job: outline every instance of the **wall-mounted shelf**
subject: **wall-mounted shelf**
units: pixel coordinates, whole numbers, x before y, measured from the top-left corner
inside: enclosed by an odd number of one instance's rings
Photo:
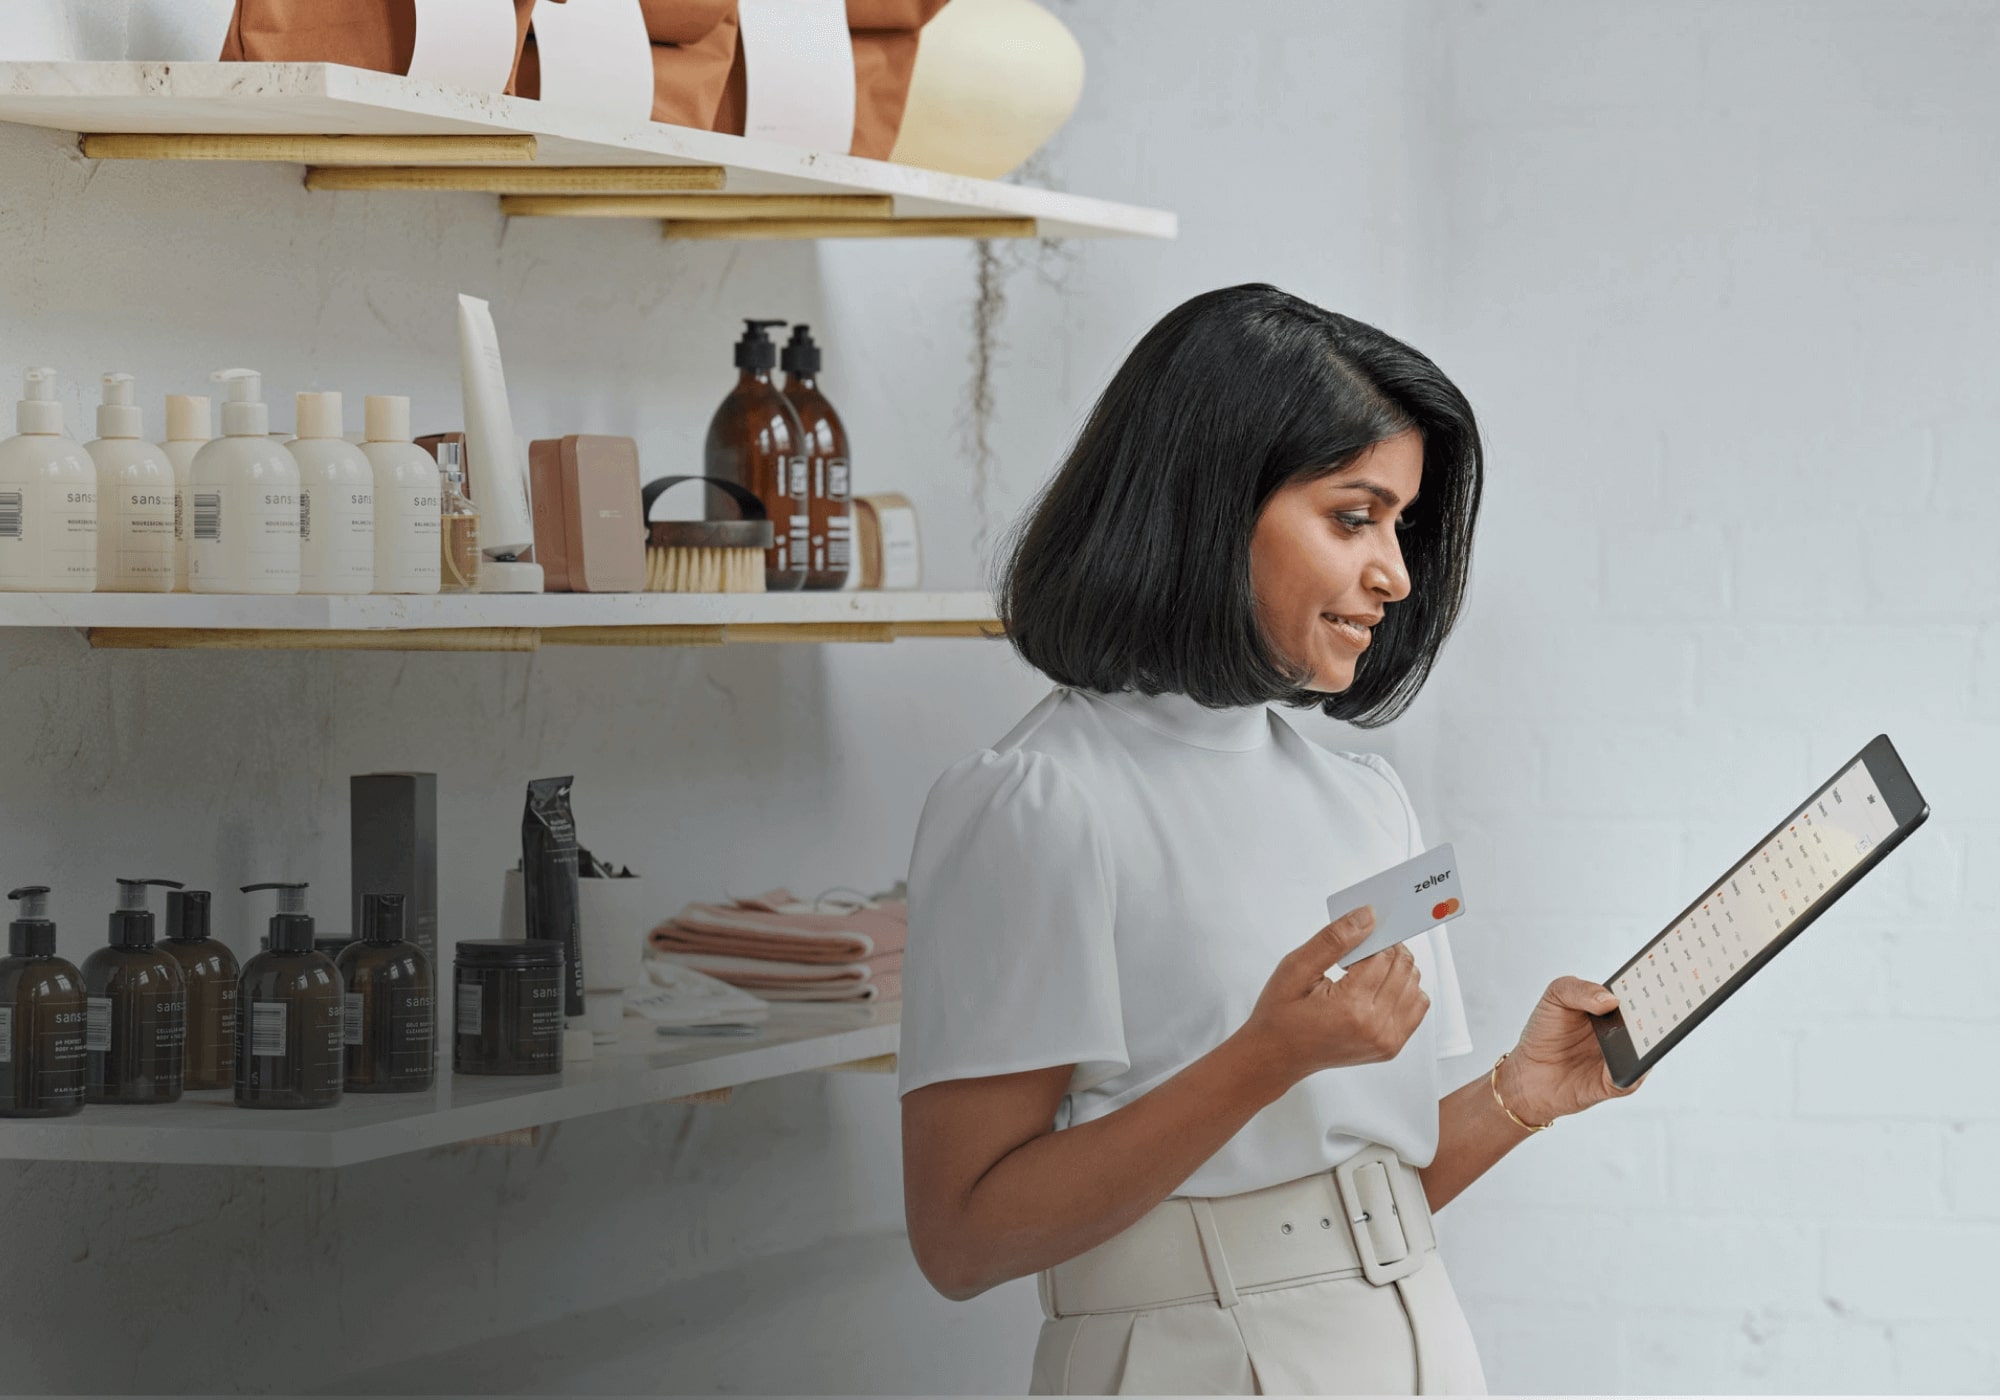
[[[840,1004],[773,1003],[769,1021],[756,1037],[659,1036],[649,1023],[627,1018],[623,1043],[552,1076],[502,1078],[452,1075],[446,1057],[432,1092],[407,1095],[350,1095],[332,1109],[290,1112],[238,1109],[227,1091],[191,1093],[172,1105],[90,1106],[69,1119],[0,1119],[0,1159],[165,1163],[266,1167],[335,1167],[484,1138],[492,1138],[592,1114],[703,1094],[794,1073],[834,1068],[887,1069],[900,1041],[899,1001]]]
[[[83,133],[85,154],[101,159],[286,161],[307,166],[312,190],[471,190],[513,198],[510,215],[659,218],[669,238],[964,237],[1175,237],[1177,219],[1170,213],[1029,187],[656,123],[628,129],[586,113],[333,64],[0,62],[0,120]],[[721,195],[712,208],[693,204],[704,194]],[[646,196],[682,196],[669,203],[644,203]]]
[[[533,651],[544,645],[625,646],[706,646],[751,642],[888,642],[903,638],[997,637],[1002,634],[991,598],[984,593],[859,591],[776,594],[606,594],[281,596],[109,593],[0,593],[0,628],[80,629],[99,648],[314,649],[425,651]]]

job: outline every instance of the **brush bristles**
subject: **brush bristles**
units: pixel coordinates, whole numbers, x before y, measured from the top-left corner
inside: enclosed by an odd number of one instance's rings
[[[765,591],[765,551],[760,548],[690,548],[649,546],[647,550],[647,591],[668,592],[735,593]]]

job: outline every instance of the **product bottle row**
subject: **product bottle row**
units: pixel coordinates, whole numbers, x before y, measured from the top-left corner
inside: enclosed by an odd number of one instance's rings
[[[406,396],[367,396],[364,440],[357,445],[343,437],[340,392],[297,394],[297,436],[285,443],[271,437],[258,373],[241,368],[215,374],[226,390],[220,439],[209,437],[209,399],[200,396],[168,395],[166,440],[157,445],[145,439],[131,375],[106,374],[97,438],[84,445],[65,435],[53,369],[28,370],[14,437],[0,443],[0,588],[11,590],[289,594],[432,593],[475,589],[478,575],[477,513],[465,493],[456,444],[444,443],[437,459],[412,441]]]
[[[250,1108],[325,1108],[349,1093],[416,1093],[430,1088],[434,1078],[436,993],[430,954],[405,936],[405,896],[386,892],[363,897],[360,933],[331,958],[317,946],[303,883],[252,884],[242,891],[276,890],[279,902],[261,951],[244,965],[210,931],[211,894],[159,879],[121,879],[107,943],[77,967],[58,956],[45,885],[11,890],[19,912],[9,927],[9,956],[0,961],[0,1117],[65,1117],[91,1105],[171,1103],[186,1091],[233,1088],[235,1104]],[[562,1068],[564,947],[550,940],[461,941],[454,952],[452,1069],[463,1074],[551,1074]],[[158,943],[146,895],[151,886],[168,886],[166,939]]]

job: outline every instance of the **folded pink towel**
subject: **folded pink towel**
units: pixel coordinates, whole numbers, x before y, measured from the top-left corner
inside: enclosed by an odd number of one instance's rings
[[[724,904],[692,904],[651,932],[650,945],[663,952],[733,956],[815,964],[847,964],[902,951],[907,941],[907,903],[887,900],[877,906],[840,913],[814,913],[782,889]]]

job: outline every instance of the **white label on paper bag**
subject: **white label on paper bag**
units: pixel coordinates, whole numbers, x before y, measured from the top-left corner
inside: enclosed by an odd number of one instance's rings
[[[921,583],[921,565],[917,524],[914,510],[897,507],[881,509],[877,511],[882,563],[881,588],[886,589],[915,589]]]
[[[740,0],[738,14],[747,78],[744,134],[749,137],[845,154],[851,148],[857,91],[845,0]]]
[[[561,4],[538,4],[534,10],[533,27],[539,61],[540,99],[546,105],[584,111],[624,127],[637,127],[651,120],[654,80],[651,45],[638,0],[568,0]]]
[[[514,8],[503,0],[415,0],[416,32],[408,76],[472,91],[498,93],[505,89],[513,64],[517,30]]]
[[[1342,969],[1463,914],[1464,906],[1456,855],[1449,841],[1353,885],[1327,899],[1329,918],[1334,920],[1363,905],[1373,906],[1376,927],[1364,941],[1338,961]]]

